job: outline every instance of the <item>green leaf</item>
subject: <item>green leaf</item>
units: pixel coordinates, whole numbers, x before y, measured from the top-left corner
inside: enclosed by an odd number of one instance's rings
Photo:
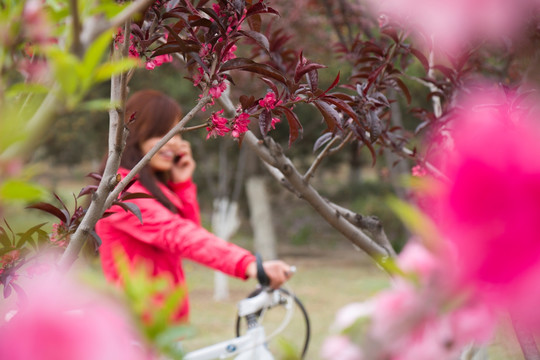
[[[109,30],[100,35],[89,47],[86,52],[84,56],[83,63],[84,68],[87,73],[93,73],[94,71],[102,60],[112,40],[112,32],[113,31]]]
[[[440,236],[434,223],[423,213],[417,208],[395,197],[391,197],[387,199],[388,206],[392,209],[410,231],[419,236],[422,241],[427,248],[433,249],[437,242],[439,242]]]
[[[118,60],[120,61],[108,62],[103,64],[97,68],[94,74],[94,81],[97,82],[108,80],[113,75],[123,73],[129,70],[138,66],[139,61],[135,59],[129,58],[128,59]]]
[[[74,95],[76,92],[80,82],[79,75],[79,61],[76,56],[52,46],[46,52],[52,62],[56,79],[59,83],[64,93],[68,95]]]
[[[11,200],[34,201],[39,200],[45,196],[46,192],[41,186],[24,181],[11,179],[4,181],[4,183],[0,185],[0,198],[3,200]]]
[[[111,103],[110,99],[98,99],[94,100],[86,101],[78,105],[78,110],[83,111],[101,111],[110,109],[112,107],[116,107],[114,106],[116,105]]]
[[[22,94],[44,94],[49,93],[50,89],[40,84],[33,83],[26,84],[28,83],[18,83],[11,86],[6,92],[6,98],[15,98]]]

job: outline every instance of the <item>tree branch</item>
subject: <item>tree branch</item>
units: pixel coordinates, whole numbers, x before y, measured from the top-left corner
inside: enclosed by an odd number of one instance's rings
[[[324,149],[321,151],[313,162],[308,170],[303,177],[306,182],[309,182],[312,177],[313,177],[316,170],[321,163],[324,158],[327,157],[332,146],[339,140],[339,136],[334,136],[326,145]]]
[[[95,17],[85,23],[88,25],[83,28],[80,38],[81,43],[85,49],[98,37],[107,30],[117,28],[121,26],[138,13],[141,13],[151,5],[156,0],[135,0],[122,11],[110,20],[108,21],[102,18]]]
[[[114,190],[109,194],[105,203],[105,209],[109,208],[124,188],[134,177],[150,160],[159,150],[162,147],[175,135],[184,131],[184,125],[192,119],[196,113],[209,103],[211,97],[205,94],[201,100],[197,104],[197,105],[188,112],[177,125],[176,125],[158,142],[152,148],[131,170],[114,188]]]

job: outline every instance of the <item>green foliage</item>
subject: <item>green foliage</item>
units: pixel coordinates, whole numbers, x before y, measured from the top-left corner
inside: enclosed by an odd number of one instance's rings
[[[0,198],[4,201],[14,200],[29,201],[35,201],[43,198],[46,194],[46,190],[42,187],[36,184],[22,180],[16,179],[10,179],[5,181],[0,184]]]
[[[280,360],[301,360],[300,356],[301,352],[291,341],[283,337],[278,337],[277,339],[278,347],[281,352]]]
[[[183,338],[192,336],[193,328],[183,324],[174,323],[174,315],[185,296],[185,288],[181,286],[172,286],[170,279],[163,276],[159,277],[152,276],[150,270],[145,263],[139,263],[135,266],[130,265],[125,254],[119,251],[115,255],[115,261],[128,303],[138,322],[144,334],[151,344],[157,347],[157,350],[173,359],[181,359],[183,354],[176,343]]]

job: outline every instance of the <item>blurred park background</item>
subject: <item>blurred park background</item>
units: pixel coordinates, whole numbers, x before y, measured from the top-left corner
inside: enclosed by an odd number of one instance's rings
[[[321,343],[331,332],[331,325],[337,311],[348,303],[363,301],[387,286],[390,279],[363,252],[358,251],[305,203],[283,188],[260,165],[254,154],[241,154],[242,148],[228,137],[207,140],[205,129],[182,135],[191,142],[197,164],[196,178],[204,225],[210,230],[214,199],[239,187],[239,211],[241,226],[231,241],[254,251],[253,232],[250,222],[250,210],[244,189],[245,182],[252,176],[263,176],[270,198],[270,220],[275,233],[278,257],[298,267],[298,272],[288,285],[304,303],[311,317],[312,339],[307,359],[318,359]],[[368,149],[354,142],[349,148],[334,155],[319,168],[314,183],[332,201],[361,214],[377,216],[381,220],[388,237],[398,252],[410,235],[385,202],[389,196],[408,197],[406,182],[413,164],[388,153],[382,154],[374,165]],[[32,155],[26,174],[43,187],[42,201],[55,202],[54,193],[69,205],[84,186],[94,182],[87,174],[98,170],[105,154],[107,145],[108,115],[106,111],[89,111],[85,109],[60,116]],[[230,295],[227,300],[213,301],[213,271],[187,261],[186,267],[192,310],[191,321],[197,335],[185,342],[186,350],[192,350],[233,336],[237,302],[254,289],[255,283],[230,280]],[[181,65],[173,63],[151,70],[138,69],[130,83],[130,92],[150,88],[160,90],[175,98],[187,111],[197,102],[198,92],[191,82],[183,78]],[[305,171],[313,158],[313,144],[320,135],[322,118],[315,108],[300,104],[296,110],[304,130],[303,137],[291,148],[287,147],[288,129],[286,125],[277,126],[275,135],[297,166]],[[4,208],[5,219],[16,232],[46,221],[44,229],[49,230],[56,220],[38,211],[25,209],[28,203],[12,202]],[[321,29],[330,38],[321,40],[321,31],[309,31],[317,22],[316,16],[305,22],[295,22],[294,11],[286,15],[281,26],[297,33],[296,39],[307,49],[337,40],[330,29]],[[320,88],[327,88],[339,72],[346,79],[352,70],[346,61],[338,61],[332,51],[305,52],[313,60],[330,66],[320,73]],[[512,333],[500,332],[497,343],[490,349],[490,359],[520,359],[519,351],[513,345]],[[426,88],[412,81],[407,83],[413,102],[407,108],[430,106]],[[297,313],[290,328],[283,334],[299,350],[304,335],[303,322]],[[412,133],[418,124],[413,115],[403,110],[399,124]],[[88,96],[88,100],[109,98],[109,83],[98,85]],[[203,123],[211,111],[197,115],[193,124]],[[419,63],[408,68],[411,73],[424,71]],[[261,93],[264,89],[241,89],[246,93]],[[90,256],[90,262],[98,263],[98,258]],[[250,86],[262,86],[261,82],[252,82]],[[398,107],[405,99],[398,98]]]

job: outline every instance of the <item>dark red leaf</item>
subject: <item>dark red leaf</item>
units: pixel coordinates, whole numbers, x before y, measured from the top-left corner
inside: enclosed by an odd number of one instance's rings
[[[258,45],[266,51],[266,53],[269,53],[270,49],[269,41],[265,35],[259,32],[247,30],[242,30],[238,32],[240,33],[251,39],[257,43]]]
[[[226,29],[221,20],[221,19],[216,13],[213,9],[209,8],[201,8],[201,11],[205,13],[213,19],[220,29],[222,34],[226,34]]]
[[[33,209],[37,209],[48,213],[56,217],[61,221],[65,223],[67,223],[68,218],[62,210],[48,203],[40,202],[39,203],[33,204],[26,207],[26,208]]]
[[[274,93],[275,95],[276,93],[276,97],[279,98],[279,92],[277,86],[269,79],[267,79],[263,77],[261,77],[261,80],[267,84]]]
[[[288,108],[283,106],[278,106],[279,109],[283,110],[288,122],[289,126],[289,144],[288,142],[289,147],[300,137],[302,136],[303,130],[302,126],[296,114],[292,110]]]
[[[336,77],[332,83],[321,95],[322,96],[329,92],[331,90],[336,87],[339,82],[340,78],[340,73],[339,71]]]
[[[334,105],[340,110],[344,112],[352,118],[357,120],[357,115],[353,108],[341,99],[335,99],[329,96],[325,96],[323,100]]]
[[[326,132],[316,140],[313,148],[314,153],[316,151],[322,146],[333,138],[334,134],[329,132]]]
[[[260,130],[264,137],[265,137],[270,129],[272,117],[270,111],[266,109],[265,109],[260,113],[259,118],[259,126]]]
[[[239,99],[241,105],[243,110],[246,110],[253,106],[254,102],[255,104],[255,100],[254,96],[241,95]]]
[[[455,72],[453,69],[446,67],[442,65],[434,65],[433,68],[439,70],[442,74],[446,76],[447,78],[452,79],[455,73]]]
[[[412,99],[411,100],[411,95],[408,88],[402,80],[398,78],[395,78],[393,79],[401,91],[405,96],[408,104],[410,104]]]
[[[426,72],[429,71],[429,67],[430,68],[428,59],[425,57],[423,53],[418,50],[414,48],[410,48],[410,52],[418,59],[423,66]]]
[[[233,70],[241,70],[256,73],[268,77],[272,78],[279,81],[284,84],[287,84],[287,80],[282,73],[278,70],[268,65],[264,64],[257,63],[252,60],[245,58],[236,58],[228,61],[221,66],[220,70],[221,72]]]
[[[127,212],[131,212],[132,213],[138,218],[141,224],[143,224],[143,221],[141,212],[139,208],[136,204],[128,202],[120,202],[116,201],[112,203],[119,206]]]
[[[333,132],[339,126],[340,116],[338,112],[326,101],[317,100],[313,102],[317,108],[321,113],[327,125],[328,131]]]
[[[308,62],[308,63],[298,66],[295,72],[294,80],[295,82],[299,82],[302,77],[302,76],[311,71],[315,71],[318,69],[322,68],[326,68],[326,66],[321,64],[313,63]]]
[[[101,181],[102,177],[102,175],[98,173],[93,172],[88,174],[87,173],[86,177],[89,177],[94,179],[98,181],[98,182]]]
[[[78,194],[77,198],[79,198],[86,195],[90,194],[96,191],[98,187],[99,186],[93,185],[88,185],[81,189],[80,193]]]
[[[307,80],[311,90],[315,92],[318,88],[319,81],[318,72],[315,70],[311,71],[310,70],[307,74]]]
[[[138,192],[140,193],[125,193],[125,195],[122,195],[121,198],[122,201],[140,198],[154,198],[154,196],[146,193],[144,193]]]
[[[251,30],[255,31],[260,32],[261,28],[262,21],[260,15],[258,14],[254,14],[254,15],[247,18],[247,21],[249,26]]]

